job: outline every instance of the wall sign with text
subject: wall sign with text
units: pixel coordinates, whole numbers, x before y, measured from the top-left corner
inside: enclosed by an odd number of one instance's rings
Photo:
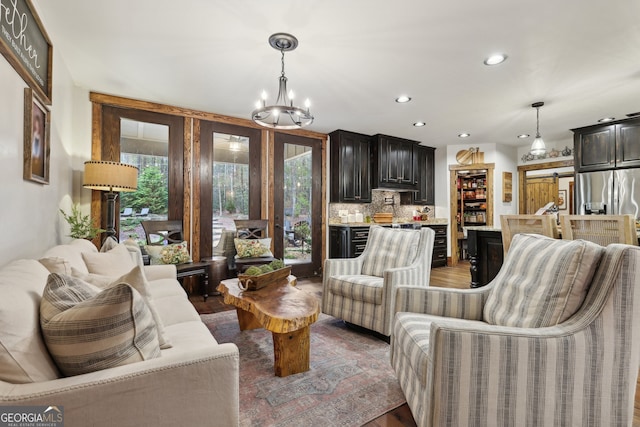
[[[30,0],[0,0],[0,52],[33,90],[37,92],[43,102],[50,106],[52,95],[52,64],[53,48],[44,28]]]

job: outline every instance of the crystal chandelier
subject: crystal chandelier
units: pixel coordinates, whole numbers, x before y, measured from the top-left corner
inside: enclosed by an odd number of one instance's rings
[[[539,110],[544,104],[544,102],[537,102],[532,104],[532,108],[536,108],[537,114],[537,118],[536,135],[534,140],[531,146],[530,154],[537,156],[544,155],[546,151],[546,147],[544,141],[541,136],[539,130]]]
[[[310,104],[308,98],[305,102],[305,108],[296,107],[293,103],[294,96],[293,91],[287,92],[287,79],[285,75],[284,64],[284,52],[294,50],[298,44],[297,38],[292,35],[285,33],[277,33],[269,36],[269,44],[275,49],[281,51],[281,74],[279,78],[279,86],[277,98],[274,105],[266,105],[267,99],[266,91],[262,93],[262,100],[256,103],[256,108],[252,113],[252,120],[258,124],[266,127],[278,129],[297,129],[311,124],[314,119],[309,110]]]

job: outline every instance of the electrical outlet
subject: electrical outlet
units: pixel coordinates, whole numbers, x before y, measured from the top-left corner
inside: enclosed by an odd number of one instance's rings
[[[392,197],[384,197],[384,204],[387,205],[394,205],[394,198]]]

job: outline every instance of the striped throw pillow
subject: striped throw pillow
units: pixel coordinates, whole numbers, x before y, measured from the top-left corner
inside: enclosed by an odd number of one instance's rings
[[[372,225],[367,242],[367,256],[363,263],[362,272],[363,275],[382,277],[384,271],[389,269],[409,266],[414,260],[418,251],[418,245],[420,237],[420,231],[408,229],[390,229]]]
[[[142,296],[128,284],[121,283],[102,291],[78,279],[58,274],[50,274],[42,297],[40,322],[44,338],[49,352],[63,375],[72,376],[159,357],[160,351],[156,326],[152,315]]]
[[[604,252],[604,248],[594,243],[580,240],[560,240],[538,235],[517,234],[513,239],[506,259],[500,271],[492,283],[492,287],[484,307],[484,320],[488,323],[496,325],[530,328],[553,326],[566,320],[576,312],[583,302],[597,266]]]

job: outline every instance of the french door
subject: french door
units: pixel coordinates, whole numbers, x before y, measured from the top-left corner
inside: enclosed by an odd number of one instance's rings
[[[213,247],[218,243],[222,230],[235,230],[234,219],[261,219],[261,130],[228,124],[201,120],[200,131],[199,175],[200,189],[198,195],[200,218],[200,254],[204,257],[211,256]]]
[[[274,228],[274,255],[292,267],[292,274],[301,277],[308,277],[321,274],[322,252],[322,140],[286,134],[275,133],[274,144],[273,196]]]

